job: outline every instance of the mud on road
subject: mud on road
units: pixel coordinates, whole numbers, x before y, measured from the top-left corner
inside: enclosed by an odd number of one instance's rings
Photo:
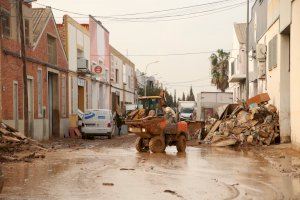
[[[82,199],[149,199],[153,200],[160,199],[294,199],[300,199],[299,153],[284,145],[274,146],[258,149],[237,150],[225,148],[195,147],[188,147],[186,153],[177,153],[175,147],[168,147],[165,154],[137,153],[134,148],[135,135],[127,135],[109,140],[67,140],[53,141],[47,144],[52,150],[47,153],[45,159],[40,159],[30,163],[21,162],[15,163],[6,163],[2,165],[2,170],[5,177],[3,190],[0,199]]]

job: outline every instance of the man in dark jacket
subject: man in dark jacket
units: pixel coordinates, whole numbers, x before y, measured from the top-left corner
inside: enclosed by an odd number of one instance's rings
[[[114,121],[115,119],[115,124],[118,129],[118,134],[120,137],[121,133],[122,121],[121,117],[117,111],[115,114]]]

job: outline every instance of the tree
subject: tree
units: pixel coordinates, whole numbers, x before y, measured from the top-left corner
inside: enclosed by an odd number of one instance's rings
[[[190,101],[195,101],[195,96],[194,95],[192,86],[191,86],[189,95],[188,96],[187,100]]]
[[[183,91],[182,101],[185,101],[186,100],[185,93]]]
[[[211,83],[215,85],[217,88],[223,92],[229,87],[228,77],[229,57],[230,53],[229,52],[225,52],[223,49],[219,49],[218,51],[217,49],[217,53],[213,53],[210,57],[211,65],[211,77],[212,75]]]
[[[166,103],[168,105],[166,106],[173,107],[174,105],[172,94],[171,96],[167,90],[165,90]]]
[[[176,90],[174,90],[174,96],[173,97],[174,101],[173,99],[174,103],[175,108],[177,105],[177,97]]]

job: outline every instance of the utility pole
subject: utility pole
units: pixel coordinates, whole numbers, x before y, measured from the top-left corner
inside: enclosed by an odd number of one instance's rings
[[[23,109],[24,115],[24,133],[27,137],[28,135],[28,97],[27,78],[26,55],[24,31],[23,14],[23,0],[19,0],[19,22],[20,28],[21,46],[21,57],[23,65],[23,97],[24,105]]]
[[[0,13],[0,121],[2,121],[2,79],[1,75],[2,71],[2,51],[3,53],[2,49],[3,51],[2,44],[3,35],[2,20],[3,14],[1,10]]]
[[[246,37],[246,100],[250,99],[249,98],[249,0],[247,0],[247,20]]]

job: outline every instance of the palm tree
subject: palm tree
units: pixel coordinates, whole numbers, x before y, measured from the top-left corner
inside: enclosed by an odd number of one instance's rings
[[[230,53],[229,52],[225,52],[223,49],[219,49],[218,51],[217,49],[217,53],[213,53],[210,57],[211,65],[211,71],[212,81],[211,79],[212,84],[216,85],[217,89],[221,90],[223,93],[229,86],[228,78],[229,64],[229,57]]]

